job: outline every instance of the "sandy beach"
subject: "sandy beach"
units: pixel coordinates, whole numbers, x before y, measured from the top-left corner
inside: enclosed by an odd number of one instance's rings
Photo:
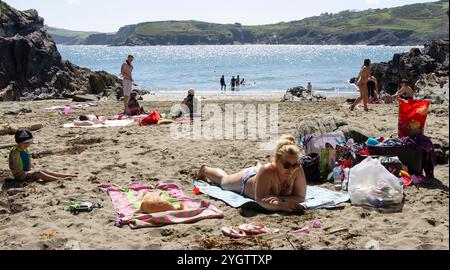
[[[368,241],[377,240],[380,249],[394,250],[417,249],[424,250],[449,249],[449,165],[440,165],[435,168],[435,178],[423,185],[405,188],[405,201],[401,211],[389,211],[346,204],[343,209],[312,211],[300,216],[278,213],[268,215],[249,210],[234,209],[222,202],[203,195],[196,196],[193,192],[193,180],[201,164],[206,163],[232,173],[247,167],[257,159],[267,163],[272,155],[271,151],[260,150],[260,141],[236,140],[173,140],[170,135],[170,125],[138,126],[93,129],[61,128],[62,124],[81,114],[93,113],[99,115],[113,116],[121,111],[121,103],[111,101],[97,102],[98,106],[81,111],[73,111],[68,115],[54,116],[45,108],[55,105],[66,105],[70,101],[60,101],[4,102],[0,108],[0,124],[8,124],[18,127],[36,123],[44,124],[43,128],[34,132],[35,144],[31,146],[34,153],[48,151],[68,150],[55,155],[46,155],[32,160],[37,166],[55,171],[79,175],[75,180],[45,184],[35,183],[18,184],[3,181],[8,177],[7,149],[0,149],[2,160],[0,164],[0,249],[107,249],[138,249],[167,250],[176,249],[191,250],[212,248],[205,239],[220,241],[230,239],[222,235],[220,228],[258,221],[271,228],[280,229],[280,233],[261,236],[263,243],[255,241],[226,242],[219,248],[230,249],[257,249],[268,248],[285,250],[366,249]],[[133,230],[126,226],[120,228],[114,225],[116,214],[106,193],[98,189],[99,183],[112,183],[122,185],[133,181],[166,182],[178,184],[187,196],[210,201],[225,214],[223,219],[209,219],[190,224],[183,224]],[[371,106],[367,114],[361,109],[350,112],[344,98],[330,99],[320,102],[279,102],[283,94],[249,95],[204,95],[201,105],[216,104],[223,108],[227,103],[254,104],[277,104],[279,117],[278,134],[295,134],[297,125],[303,120],[319,119],[331,116],[345,119],[351,127],[356,127],[373,136],[387,136],[397,132],[398,107],[392,104]],[[448,146],[449,114],[445,105],[432,105],[427,121],[425,132],[436,143]],[[168,95],[146,96],[142,104],[148,110],[167,111],[185,95]],[[66,210],[71,197],[101,203],[105,206],[92,212],[73,215]],[[308,234],[296,235],[288,233],[291,228],[310,226],[315,219],[321,219],[322,228],[313,230]],[[3,113],[20,108],[31,109],[31,113],[16,115],[7,115]],[[0,139],[0,145],[15,143],[13,135],[2,135]],[[322,187],[333,188],[331,184],[327,183]],[[46,237],[43,232],[56,233]]]

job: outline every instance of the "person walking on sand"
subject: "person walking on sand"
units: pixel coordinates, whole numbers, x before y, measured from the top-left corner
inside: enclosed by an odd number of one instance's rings
[[[364,106],[364,110],[366,111],[370,110],[368,108],[369,95],[368,94],[368,88],[367,84],[369,80],[371,77],[371,73],[370,66],[371,62],[370,59],[365,59],[362,67],[360,71],[359,77],[357,83],[360,93],[360,95],[350,107],[349,109],[352,111],[355,109],[356,105],[358,105],[361,101],[362,99]]]
[[[226,85],[224,76],[223,74],[220,80],[221,90],[222,91],[226,91],[226,89],[227,85]]]
[[[128,103],[130,98],[131,93],[133,84],[132,72],[134,67],[133,67],[132,63],[134,59],[134,56],[130,55],[128,55],[127,60],[122,64],[121,69],[121,74],[123,78],[123,86],[124,106],[124,113],[122,114],[128,115],[129,113]]]

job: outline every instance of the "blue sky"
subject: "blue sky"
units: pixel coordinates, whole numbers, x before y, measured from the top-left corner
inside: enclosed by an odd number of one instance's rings
[[[20,10],[33,8],[38,10],[40,16],[44,17],[46,25],[74,30],[109,32],[115,32],[122,26],[141,22],[167,20],[188,20],[192,19],[210,22],[223,23],[233,23],[238,22],[249,25],[265,24],[296,20],[329,12],[335,13],[344,10],[362,10],[372,8],[384,8],[414,3],[433,2],[437,0],[296,0],[168,0],[50,0],[6,0],[5,2]]]

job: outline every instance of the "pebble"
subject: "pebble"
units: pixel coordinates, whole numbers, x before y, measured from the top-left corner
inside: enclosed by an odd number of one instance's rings
[[[372,250],[380,250],[380,245],[378,241],[374,240],[371,240],[367,242],[365,246],[365,249]]]

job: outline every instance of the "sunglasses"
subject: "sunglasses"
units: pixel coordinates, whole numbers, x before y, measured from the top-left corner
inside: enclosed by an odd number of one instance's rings
[[[299,167],[301,165],[299,164],[301,163],[297,162],[293,164],[287,161],[284,161],[282,162],[284,169],[288,170],[291,169],[295,169]]]

